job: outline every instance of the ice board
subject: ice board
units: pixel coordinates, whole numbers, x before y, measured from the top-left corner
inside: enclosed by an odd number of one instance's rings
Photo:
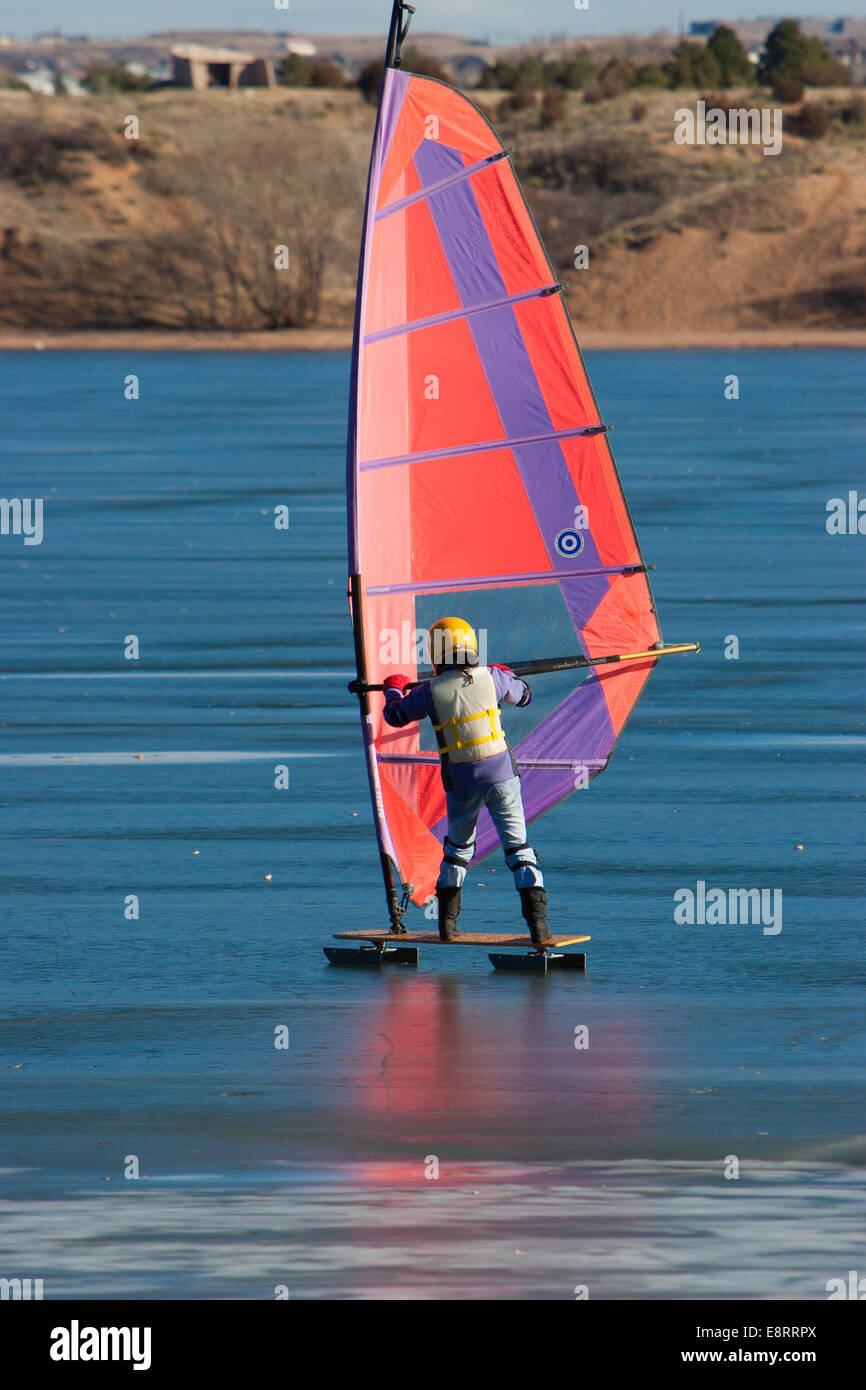
[[[437,933],[407,932],[401,935],[385,932],[346,931],[334,933],[335,939],[368,942],[374,945],[398,945],[409,946],[441,944],[509,947],[542,950],[558,948],[591,940],[590,935],[564,936],[553,936],[540,947],[527,935],[495,933],[472,933],[462,932],[459,940],[452,942],[443,942]]]

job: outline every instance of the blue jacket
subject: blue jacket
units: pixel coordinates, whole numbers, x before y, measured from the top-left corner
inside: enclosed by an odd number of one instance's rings
[[[510,751],[490,757],[463,763],[449,763],[443,759],[442,776],[446,791],[469,791],[480,784],[506,781],[517,775]],[[423,682],[401,698],[398,690],[387,690],[384,720],[393,727],[400,728],[427,717],[435,719],[430,682]],[[526,706],[532,699],[530,687],[522,679],[497,668],[489,668],[494,681],[498,702]]]

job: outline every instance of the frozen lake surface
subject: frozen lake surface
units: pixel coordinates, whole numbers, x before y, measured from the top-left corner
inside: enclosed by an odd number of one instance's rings
[[[702,654],[660,662],[605,775],[539,821],[533,839],[543,859],[555,930],[591,933],[586,977],[498,976],[482,951],[422,951],[422,970],[373,973],[329,969],[321,949],[335,930],[381,927],[383,904],[355,706],[345,690],[353,657],[345,596],[344,427],[348,364],[345,354],[0,353],[0,493],[45,499],[43,544],[0,535],[0,906],[4,938],[1,1002],[0,1274],[45,1279],[45,1297],[270,1298],[283,1285],[293,1298],[566,1298],[585,1285],[593,1298],[824,1298],[827,1281],[860,1267],[866,1145],[863,1000],[864,536],[828,536],[825,507],[862,479],[863,356],[853,352],[589,353],[588,362],[647,562],[668,641],[701,640]],[[697,886],[782,890],[783,930],[675,923],[675,893]],[[473,869],[464,916],[479,932],[518,926],[516,898],[499,856]],[[724,400],[723,378],[740,375],[740,401]],[[140,375],[141,400],[123,400],[127,374]],[[290,506],[290,530],[274,530],[273,507]],[[274,790],[275,764],[289,767],[290,789]],[[123,660],[128,635],[139,637],[140,660]]]

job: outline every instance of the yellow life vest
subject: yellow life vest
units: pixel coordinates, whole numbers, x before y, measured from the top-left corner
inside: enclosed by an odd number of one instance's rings
[[[441,757],[455,763],[463,763],[488,758],[508,751],[508,746],[502,726],[493,676],[487,667],[450,668],[431,682],[431,696],[435,714],[434,725]]]

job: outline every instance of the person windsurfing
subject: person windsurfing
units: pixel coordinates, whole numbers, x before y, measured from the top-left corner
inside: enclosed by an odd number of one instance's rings
[[[440,938],[447,943],[461,939],[457,922],[461,904],[462,885],[475,852],[477,819],[485,805],[498,834],[521,901],[522,912],[534,944],[541,945],[551,939],[546,913],[548,900],[537,856],[527,841],[519,774],[501,724],[499,709],[503,703],[525,708],[533,698],[530,686],[505,665],[479,666],[477,637],[472,627],[460,618],[446,617],[433,624],[428,633],[428,651],[436,676],[406,691],[410,678],[396,673],[385,680],[385,721],[396,729],[429,716],[436,734],[446,797],[448,828],[436,889]]]

